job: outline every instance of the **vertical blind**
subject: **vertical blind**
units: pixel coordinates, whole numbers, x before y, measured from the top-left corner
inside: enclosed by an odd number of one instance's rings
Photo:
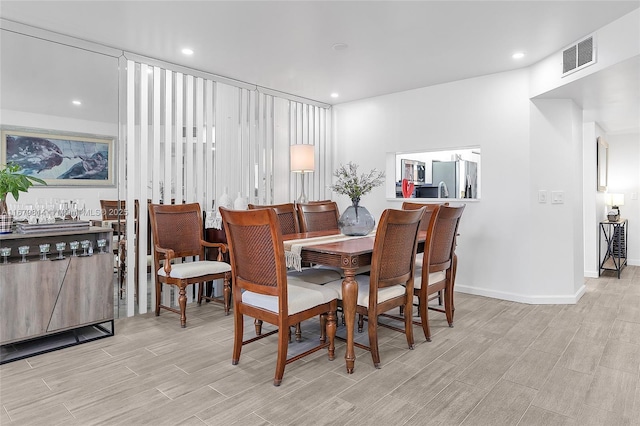
[[[219,206],[215,202],[225,191],[233,199],[241,195],[247,203],[270,204],[290,202],[294,200],[304,178],[310,200],[331,198],[330,185],[332,172],[330,135],[331,121],[329,108],[278,95],[272,91],[246,85],[236,85],[194,72],[192,76],[183,69],[176,71],[158,64],[152,66],[138,61],[126,60],[126,92],[122,147],[120,151],[119,195],[131,207],[138,199],[140,204],[138,240],[127,238],[127,253],[138,253],[137,264],[143,267],[136,268],[135,255],[127,256],[126,294],[127,316],[147,312],[155,298],[154,274],[147,275],[149,245],[147,203],[198,202],[205,213]],[[299,175],[289,171],[289,147],[294,144],[313,144],[315,149],[316,167],[315,173]],[[177,295],[163,288],[163,304],[177,304]],[[127,235],[135,235],[134,221],[128,220]],[[136,301],[134,293],[135,283],[134,271],[138,276],[139,287]],[[189,303],[192,293],[188,292]]]

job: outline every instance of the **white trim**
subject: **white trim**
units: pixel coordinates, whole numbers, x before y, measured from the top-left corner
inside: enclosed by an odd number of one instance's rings
[[[275,97],[283,98],[288,100],[319,107],[324,108],[330,109],[331,105],[310,99],[298,96],[284,92],[260,86],[255,86],[255,90],[261,93]]]
[[[142,55],[127,51],[123,51],[123,55],[128,59],[137,62],[159,67],[163,69],[196,77],[200,77],[206,80],[210,80],[231,85],[237,87],[245,88],[251,90],[257,90],[257,86],[255,85],[231,78],[222,76],[191,68],[163,61]]]
[[[108,46],[47,30],[8,20],[4,18],[0,18],[0,29],[52,42],[101,54],[117,58],[123,55],[124,52],[120,49],[118,49]]]
[[[596,271],[589,271],[585,270],[584,273],[584,277],[589,278],[598,278],[598,272]]]
[[[580,299],[587,289],[583,284],[574,295],[536,295],[532,296],[513,293],[480,288],[456,284],[455,291],[462,293],[483,296],[498,299],[528,304],[576,304]]]

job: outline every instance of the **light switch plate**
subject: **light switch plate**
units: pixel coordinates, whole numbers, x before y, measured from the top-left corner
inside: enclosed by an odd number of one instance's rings
[[[545,190],[539,190],[538,193],[538,199],[539,203],[547,203],[547,191]]]
[[[564,191],[552,191],[551,196],[552,196],[551,203],[554,204],[563,204],[564,202]]]

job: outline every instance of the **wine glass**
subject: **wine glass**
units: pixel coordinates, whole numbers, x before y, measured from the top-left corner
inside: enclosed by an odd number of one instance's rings
[[[78,216],[79,212],[78,211],[78,207],[77,203],[72,203],[69,212],[72,220],[78,220]]]
[[[57,259],[64,259],[63,252],[65,250],[66,246],[66,242],[59,242],[57,243],[56,244],[56,250],[59,252],[58,255]]]
[[[82,240],[80,243],[83,250],[83,252],[82,256],[88,256],[88,249],[90,245],[90,241],[88,240]]]
[[[77,253],[76,252],[79,247],[79,242],[77,241],[73,241],[69,243],[72,251],[72,256],[76,257],[77,255]]]
[[[3,258],[3,264],[7,264],[8,263],[8,259],[7,259],[11,252],[11,248],[9,247],[4,247],[0,248],[0,254]]]
[[[40,244],[39,247],[41,256],[40,260],[48,260],[47,255],[49,253],[50,249],[50,244],[46,243],[44,244]]]
[[[98,239],[97,242],[97,246],[100,250],[99,252],[102,254],[106,253],[104,249],[105,249],[106,245],[106,239]]]
[[[18,249],[19,253],[22,257],[21,259],[21,263],[23,263],[27,262],[26,256],[28,255],[30,248],[29,246],[20,246]]]

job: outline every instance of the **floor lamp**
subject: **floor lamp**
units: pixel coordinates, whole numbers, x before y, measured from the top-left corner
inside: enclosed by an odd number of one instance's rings
[[[291,145],[290,150],[290,164],[291,172],[300,173],[302,185],[301,193],[297,200],[298,203],[307,203],[307,198],[305,191],[304,174],[313,172],[315,167],[314,160],[314,145],[302,144]]]

